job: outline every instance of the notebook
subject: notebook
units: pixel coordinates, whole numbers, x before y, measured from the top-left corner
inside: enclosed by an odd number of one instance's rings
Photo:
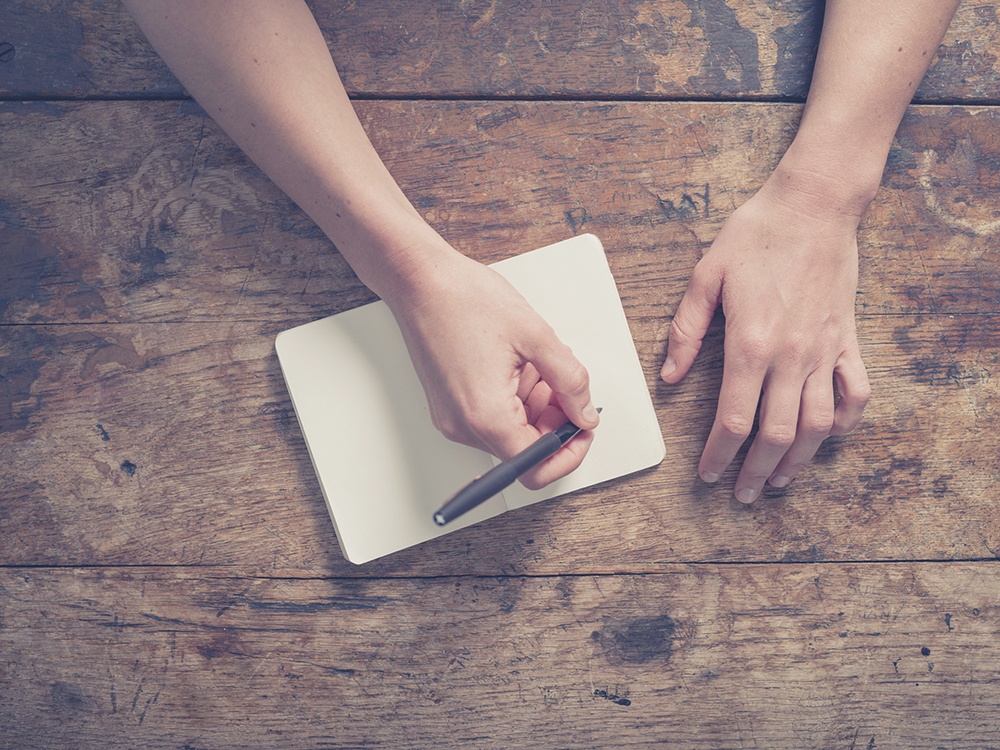
[[[500,461],[483,451],[450,442],[434,428],[421,386],[392,313],[380,301],[279,333],[275,345],[285,381],[344,556],[353,563],[364,563],[506,512],[658,465],[665,455],[664,442],[615,283],[599,238],[586,234],[498,262],[491,266],[512,283],[589,370],[593,403],[603,409],[588,456],[576,471],[540,490],[530,491],[518,483],[442,528],[433,523],[433,515],[456,491]]]

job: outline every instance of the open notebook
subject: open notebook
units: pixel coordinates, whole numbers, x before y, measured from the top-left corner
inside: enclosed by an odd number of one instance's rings
[[[663,438],[612,274],[600,242],[594,235],[583,235],[493,264],[494,269],[509,279],[589,370],[593,403],[603,409],[593,444],[583,464],[573,473],[536,492],[517,484],[442,528],[433,523],[433,513],[459,489],[499,461],[487,453],[448,441],[434,429],[424,395],[389,307],[380,301],[285,331],[277,336],[276,348],[287,386],[345,558],[355,563],[363,563],[511,510],[605,481],[658,464],[664,456]]]

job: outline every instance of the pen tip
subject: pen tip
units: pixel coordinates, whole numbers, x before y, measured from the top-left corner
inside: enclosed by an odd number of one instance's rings
[[[434,514],[434,519],[435,523],[439,526],[443,526],[446,524],[446,520],[442,514],[439,512]]]

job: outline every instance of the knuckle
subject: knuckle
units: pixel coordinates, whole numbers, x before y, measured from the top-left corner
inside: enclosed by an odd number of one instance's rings
[[[675,315],[670,324],[668,330],[668,340],[672,343],[697,349],[700,348],[701,340],[695,336],[686,331],[683,323],[678,316]]]
[[[833,410],[816,412],[803,416],[803,430],[810,435],[819,436],[825,436],[829,434],[833,428],[835,419]]]
[[[749,435],[752,429],[752,421],[740,414],[728,414],[719,416],[718,423],[720,428],[728,437],[741,440],[745,440]]]
[[[787,450],[794,442],[796,433],[795,428],[787,425],[775,425],[762,428],[758,437],[765,445],[776,448],[783,448]]]
[[[760,332],[744,332],[738,339],[735,352],[742,363],[759,364],[770,362],[772,351],[772,343],[770,338]]]
[[[689,282],[689,289],[700,290],[704,291],[708,288],[713,286],[718,279],[722,269],[712,259],[712,255],[709,254],[704,256],[697,262],[692,270]]]
[[[450,418],[442,418],[432,414],[432,421],[437,430],[447,439],[454,442],[461,442],[465,436],[464,430],[462,429],[457,421]]]
[[[452,414],[441,414],[433,413],[431,416],[431,421],[440,433],[453,442],[460,443],[468,439],[468,432],[464,424]]]
[[[782,344],[783,356],[792,362],[812,361],[815,357],[815,353],[816,343],[814,338],[802,333],[798,333],[788,337],[788,339]]]
[[[579,361],[574,358],[567,370],[564,382],[564,389],[567,393],[575,395],[580,395],[589,391],[590,381],[589,374],[586,368]],[[567,348],[567,354],[572,355]]]

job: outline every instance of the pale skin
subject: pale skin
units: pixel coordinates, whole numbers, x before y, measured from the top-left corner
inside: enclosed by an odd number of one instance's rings
[[[520,479],[526,486],[537,489],[574,470],[586,456],[600,418],[591,400],[587,370],[516,291],[500,275],[456,251],[418,215],[380,159],[357,118],[311,11],[301,0],[128,0],[126,4],[149,39],[190,93],[262,170],[310,215],[350,264],[360,279],[389,305],[400,327],[424,389],[435,425],[449,438],[509,458],[568,419],[586,430],[550,459]]]
[[[512,287],[491,270],[457,252],[419,216],[378,157],[350,104],[319,28],[303,0],[125,0],[141,28],[191,94],[249,156],[318,224],[366,284],[386,301],[399,323],[438,428],[448,437],[508,458],[568,418],[587,430],[521,481],[528,487],[541,487],[574,470],[586,455],[599,419],[591,399],[586,369]],[[957,0],[829,0],[813,82],[798,134],[765,186],[734,213],[695,270],[671,324],[663,380],[675,384],[690,370],[715,309],[721,304],[726,316],[725,368],[716,418],[699,464],[699,475],[707,482],[718,481],[750,433],[759,402],[760,428],[734,485],[738,500],[755,501],[766,482],[783,487],[801,471],[827,436],[849,432],[858,424],[870,392],[856,337],[853,305],[857,282],[857,225],[876,192],[893,134],[955,10]]]
[[[819,51],[806,106],[795,138],[769,179],[748,202],[733,213],[695,270],[670,326],[668,349],[660,377],[676,384],[690,370],[714,313],[721,304],[726,318],[724,370],[716,416],[697,469],[702,480],[717,482],[748,437],[759,407],[758,430],[735,481],[734,496],[746,504],[758,499],[766,483],[783,488],[805,467],[827,436],[849,433],[859,422],[871,392],[855,332],[854,303],[858,280],[857,227],[878,188],[890,145],[904,113],[957,8],[957,0],[828,0]]]

